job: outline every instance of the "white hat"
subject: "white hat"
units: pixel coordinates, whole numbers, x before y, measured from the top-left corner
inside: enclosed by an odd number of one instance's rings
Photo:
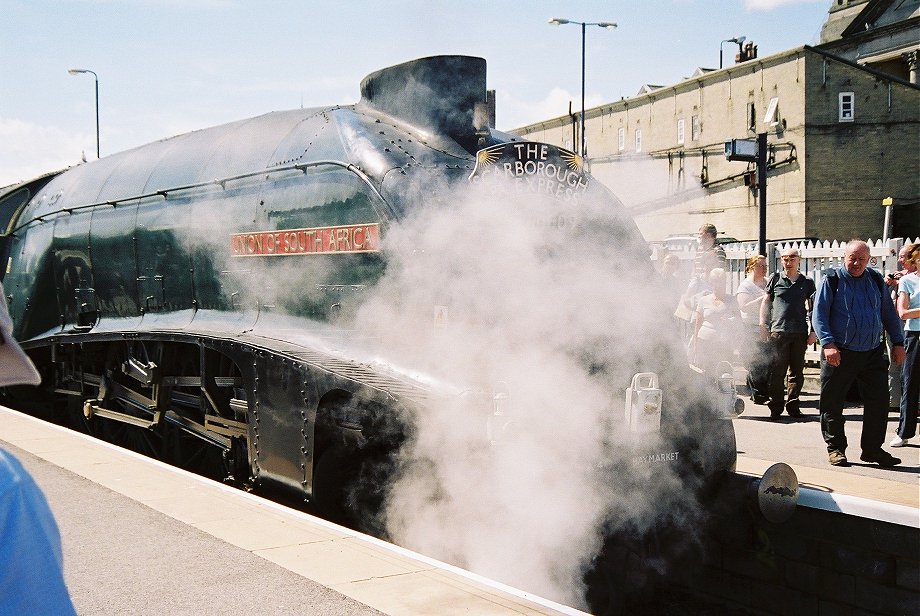
[[[8,311],[4,291],[0,282],[0,387],[23,384],[28,385],[37,385],[41,382],[41,378],[34,365],[12,336],[13,323]]]

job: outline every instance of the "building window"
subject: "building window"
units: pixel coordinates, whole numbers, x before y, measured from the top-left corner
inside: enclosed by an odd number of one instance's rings
[[[693,115],[691,121],[691,137],[693,141],[699,140],[701,135],[701,126],[700,119],[698,115]]]
[[[618,151],[622,151],[625,150],[625,128],[621,127],[618,130]]]
[[[677,120],[677,143],[682,146],[685,142],[685,122],[683,118]]]
[[[839,122],[850,122],[854,121],[855,111],[855,97],[853,92],[841,92],[839,95]]]
[[[756,112],[756,108],[754,103],[748,103],[748,130],[752,132],[756,132],[757,127]]]
[[[635,152],[642,152],[642,134],[641,129],[636,129],[635,134]]]

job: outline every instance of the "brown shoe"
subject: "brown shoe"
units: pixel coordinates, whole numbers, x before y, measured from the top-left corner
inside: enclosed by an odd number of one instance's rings
[[[876,463],[880,466],[887,468],[895,466],[901,463],[901,459],[895,457],[881,449],[876,450],[878,451],[870,452],[863,451],[860,456],[860,460],[865,462]]]
[[[846,467],[850,465],[844,453],[838,450],[834,450],[829,452],[829,461],[832,466]]]

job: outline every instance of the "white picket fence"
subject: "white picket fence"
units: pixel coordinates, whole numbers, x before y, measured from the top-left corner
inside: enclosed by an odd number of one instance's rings
[[[802,273],[813,278],[819,287],[826,270],[842,265],[846,242],[830,241],[795,241],[793,242],[770,242],[767,246],[768,275],[782,269],[780,258],[781,252],[789,248],[797,248],[802,258],[800,266]],[[869,265],[883,274],[898,271],[897,254],[903,245],[920,241],[919,237],[914,239],[906,238],[893,238],[886,240],[868,240],[871,257]],[[745,276],[744,270],[748,259],[758,253],[758,242],[738,242],[722,245],[727,259],[729,293],[733,293]],[[689,276],[696,250],[694,243],[669,250],[681,259]],[[657,262],[665,253],[653,250],[652,259]]]
[[[767,258],[769,273],[782,270],[780,256],[781,252],[789,248],[797,248],[801,256],[800,270],[806,275],[813,278],[817,286],[821,284],[825,271],[842,265],[846,242],[817,241],[809,242],[776,243],[768,245]],[[906,238],[891,238],[886,241],[880,240],[867,240],[870,250],[870,266],[884,275],[900,270],[897,260],[898,251],[906,244],[920,242],[920,237],[914,239]],[[744,271],[747,259],[757,253],[757,242],[727,244],[723,246],[730,267],[732,292],[744,278]]]
[[[789,248],[797,248],[801,256],[800,271],[814,279],[819,288],[827,269],[842,266],[846,242],[828,241],[802,241],[800,242],[774,242],[767,245],[768,276],[774,272],[782,270],[780,256],[783,251]],[[867,240],[870,250],[870,266],[884,275],[899,270],[897,254],[905,244],[920,242],[920,237],[914,239],[906,238],[894,238],[886,240]],[[748,258],[757,254],[758,242],[738,242],[721,245],[726,252],[728,277],[728,290],[732,295],[745,277],[745,269]],[[667,251],[679,256],[689,279],[696,250],[694,244]],[[819,348],[815,344],[806,353],[806,359],[809,364],[817,365],[819,357]],[[657,261],[664,257],[664,251],[653,251],[652,260]]]

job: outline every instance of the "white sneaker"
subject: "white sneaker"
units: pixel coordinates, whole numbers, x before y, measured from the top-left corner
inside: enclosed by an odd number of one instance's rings
[[[909,439],[903,439],[898,436],[896,436],[890,441],[889,446],[892,447],[903,447],[907,444]]]

